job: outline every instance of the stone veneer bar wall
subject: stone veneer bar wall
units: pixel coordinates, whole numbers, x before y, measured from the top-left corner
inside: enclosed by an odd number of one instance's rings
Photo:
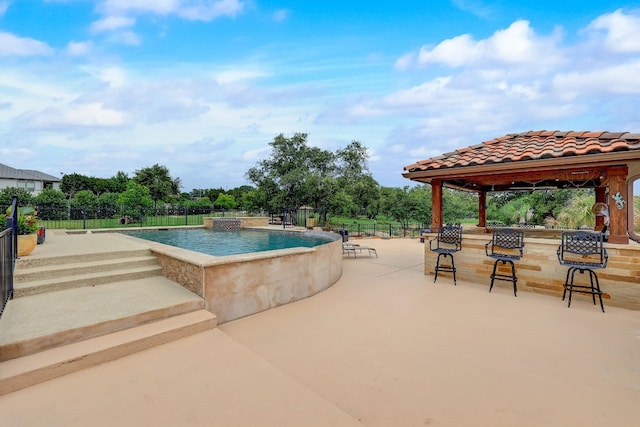
[[[515,262],[518,291],[529,291],[551,295],[561,299],[567,268],[558,263],[556,251],[560,243],[560,240],[539,238],[525,238],[524,256],[521,260]],[[640,245],[634,244],[626,245],[606,243],[609,256],[608,268],[596,270],[598,276],[606,309],[607,304],[636,310],[640,310]],[[491,238],[491,234],[463,234],[462,250],[454,254],[458,280],[462,280],[486,286],[488,291],[494,260],[485,255],[485,245]],[[424,255],[424,274],[433,276],[437,258],[437,254],[429,250],[429,241],[437,236],[432,233],[425,238]],[[500,291],[512,292],[512,282],[495,281],[493,292]],[[588,274],[576,274],[576,283],[588,283]],[[452,278],[451,273],[439,272],[437,284],[443,285],[441,278]],[[499,268],[503,273],[510,274],[510,268],[499,263]],[[588,298],[591,302],[591,297],[574,293],[574,298]],[[562,304],[567,305],[565,300]]]

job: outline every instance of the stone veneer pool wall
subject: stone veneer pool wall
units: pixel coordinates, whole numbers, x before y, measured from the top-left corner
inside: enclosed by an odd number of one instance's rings
[[[324,233],[335,239],[329,243],[311,248],[295,248],[219,257],[207,255],[157,243],[151,242],[151,249],[158,259],[164,276],[180,284],[203,298],[207,309],[216,315],[219,324],[308,297],[328,288],[338,280],[342,273],[342,247],[340,235],[332,233]]]

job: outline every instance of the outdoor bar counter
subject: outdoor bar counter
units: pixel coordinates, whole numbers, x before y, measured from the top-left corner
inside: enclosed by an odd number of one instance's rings
[[[551,295],[561,299],[567,268],[559,264],[556,252],[560,244],[561,230],[532,229],[525,231],[525,241],[523,257],[515,262],[519,298],[522,291],[536,292]],[[630,242],[630,244],[619,244],[605,243],[609,258],[607,267],[596,271],[603,294],[605,309],[608,305],[640,310],[640,244]],[[485,254],[485,244],[491,240],[491,230],[483,228],[465,229],[462,238],[462,249],[454,254],[457,280],[463,280],[485,286],[488,293],[494,260]],[[424,274],[433,277],[438,254],[430,250],[429,241],[437,237],[436,233],[425,234],[424,253]],[[492,292],[504,292],[513,296],[512,283],[496,280]],[[436,285],[453,285],[452,274],[440,271]],[[582,283],[588,284],[589,274],[576,274],[576,284]],[[588,301],[591,305],[591,295],[574,294],[574,300]],[[510,267],[499,262],[499,271],[505,274],[510,274]],[[600,310],[599,305],[593,309]],[[449,259],[441,262],[449,263]],[[567,301],[561,302],[566,305]]]

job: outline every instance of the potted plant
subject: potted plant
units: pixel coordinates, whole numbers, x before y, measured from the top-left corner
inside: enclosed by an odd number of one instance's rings
[[[312,228],[316,226],[317,222],[314,213],[310,213],[308,216],[306,225],[307,225],[308,228]]]
[[[18,243],[18,256],[25,256],[30,254],[35,248],[37,244],[38,221],[35,210],[31,207],[20,207],[18,210],[17,221]],[[7,208],[7,216],[11,216],[11,208]]]

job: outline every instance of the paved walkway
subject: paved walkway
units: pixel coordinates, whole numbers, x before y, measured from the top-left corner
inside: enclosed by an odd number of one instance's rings
[[[434,280],[422,272],[422,246],[415,240],[372,240],[364,241],[378,250],[379,258],[344,259],[343,277],[331,288],[311,298],[227,323],[209,331],[0,397],[0,424],[14,426],[353,426],[541,426],[636,426],[640,417],[640,312],[607,306],[605,315],[588,301],[575,300],[570,309],[558,298],[522,291],[516,299],[507,287],[496,287],[488,294],[488,284],[474,284],[458,281],[458,287],[445,277]]]

